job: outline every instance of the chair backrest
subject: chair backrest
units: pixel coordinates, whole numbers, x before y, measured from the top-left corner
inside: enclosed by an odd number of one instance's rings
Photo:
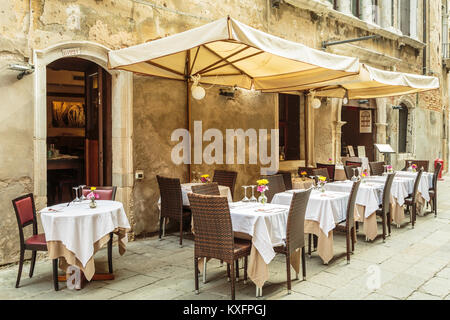
[[[292,173],[289,171],[278,171],[277,175],[278,174],[281,174],[283,177],[283,179],[286,191],[287,190],[292,190]]]
[[[203,195],[192,193],[188,193],[189,200],[195,228],[195,257],[203,257],[216,258],[228,262],[232,262],[234,245],[232,226],[227,197]]]
[[[322,176],[326,177],[326,180],[329,181],[330,181],[330,178],[328,174],[328,170],[325,168],[318,168],[313,170],[314,180],[317,180],[317,176]],[[317,184],[317,181],[316,182]]]
[[[330,181],[334,181],[335,173],[335,164],[326,164],[316,163],[317,168],[326,168],[328,171],[328,178],[329,176]]]
[[[414,187],[412,197],[413,203],[415,203],[416,196],[417,194],[420,181],[422,175],[424,170],[422,169],[420,169],[417,174],[414,184]]]
[[[427,172],[429,167],[429,160],[405,160],[405,168],[402,170],[406,170],[408,167],[409,162],[411,162],[411,165],[414,164],[417,166],[417,170],[420,170],[423,166],[424,171]]]
[[[23,228],[31,224],[33,225],[33,233],[34,235],[38,234],[38,228],[36,220],[36,215],[34,199],[33,195],[34,194],[30,193],[14,199],[13,198],[12,202],[15,212],[18,224],[21,247],[24,245],[24,239]]]
[[[220,185],[229,187],[233,200],[234,198],[234,193],[237,176],[238,173],[234,171],[218,170],[214,170],[213,180],[211,181],[216,182]]]
[[[433,174],[432,188],[436,193],[437,187],[437,182],[439,174],[440,171],[442,167],[442,163],[438,162],[436,165],[435,170]]]
[[[358,176],[359,176],[359,172],[358,165],[349,165],[351,166],[346,165],[345,164],[344,169],[346,176],[346,177],[349,181],[353,176],[353,168],[355,168],[355,175]]]
[[[293,195],[289,211],[287,223],[286,240],[287,247],[290,255],[298,248],[304,247],[304,225],[306,210],[312,188],[309,189],[301,192],[295,192]]]
[[[308,177],[311,176],[315,175],[313,174],[313,170],[317,168],[305,167],[298,167],[298,173],[301,177],[301,172],[306,172]]]
[[[272,201],[273,196],[277,193],[283,192],[287,190],[286,189],[284,183],[283,176],[278,174],[277,175],[263,176],[262,179],[266,179],[269,181],[268,186],[269,189],[265,192],[265,194],[269,203]]]
[[[192,188],[191,188],[193,193],[207,195],[215,195],[219,196],[220,194],[218,183],[214,182],[210,183],[206,183],[199,185],[192,186]]]
[[[385,162],[369,162],[370,172],[371,170],[371,175],[375,176],[379,176],[383,174],[384,170],[384,168]]]
[[[385,185],[383,190],[382,209],[385,215],[386,214],[389,212],[390,212],[390,202],[392,185],[395,177],[395,173],[391,173],[393,174],[388,174]]]
[[[115,186],[98,186],[100,187],[96,187],[95,194],[96,192],[99,196],[99,200],[115,200],[116,193],[117,187]],[[91,186],[87,186],[83,188],[82,193],[85,197],[86,196],[91,192]]]
[[[350,193],[346,215],[346,229],[350,229],[354,224],[354,213],[356,201],[356,197],[360,186],[361,180],[354,182]]]
[[[160,191],[161,201],[161,217],[171,217],[178,218],[182,215],[183,205],[181,186],[180,179],[176,178],[172,178],[164,177],[157,175],[157,179]]]
[[[353,166],[362,167],[362,162],[352,161],[346,161],[345,164],[347,166]]]

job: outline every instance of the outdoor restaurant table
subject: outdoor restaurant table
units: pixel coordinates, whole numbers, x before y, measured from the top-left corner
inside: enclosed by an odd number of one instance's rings
[[[229,203],[232,226],[235,237],[247,239],[251,239],[252,243],[251,251],[248,262],[248,276],[255,284],[258,288],[262,288],[264,283],[269,278],[268,265],[275,256],[274,247],[284,245],[286,236],[287,221],[289,209],[289,205],[276,205],[268,203],[264,204],[253,202],[240,202]],[[291,264],[297,273],[299,273],[300,261],[300,252],[298,249],[291,257]]]
[[[321,192],[316,190],[312,190],[307,206],[305,218],[305,233],[315,234],[318,238],[318,245],[317,252],[325,264],[329,262],[333,257],[333,230],[335,226],[346,219],[347,206],[348,206],[349,193],[330,191]],[[291,190],[275,194],[271,203],[279,205],[282,204],[289,206],[294,192],[300,192],[304,190]]]
[[[118,242],[120,255],[124,254],[127,241],[127,233],[131,228],[123,207],[122,202],[107,200],[96,200],[97,204],[96,208],[89,208],[90,199],[80,202],[73,202],[67,207],[67,203],[63,204],[59,204],[45,208],[40,211],[41,219],[47,243],[49,258],[52,259],[60,258],[60,268],[66,271],[69,265],[74,265],[80,268],[89,282],[95,274],[94,254],[104,245],[109,241],[109,235],[112,231],[117,234],[119,238]]]
[[[360,185],[356,198],[355,215],[355,221],[363,222],[363,231],[367,240],[372,240],[376,238],[378,231],[376,217],[376,211],[382,203],[382,200],[384,184],[383,183],[363,181]],[[327,183],[324,190],[345,192],[350,194],[353,184],[349,179],[345,181],[339,181],[331,183]]]

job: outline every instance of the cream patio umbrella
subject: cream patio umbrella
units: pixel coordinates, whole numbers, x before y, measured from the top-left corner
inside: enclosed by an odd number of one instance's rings
[[[436,77],[427,76],[398,72],[387,71],[375,68],[362,64],[360,70],[359,74],[337,80],[327,81],[311,85],[302,85],[287,87],[279,91],[287,92],[306,91],[314,92],[315,97],[329,97],[355,99],[364,99],[403,95],[421,92],[439,88],[439,79]]]

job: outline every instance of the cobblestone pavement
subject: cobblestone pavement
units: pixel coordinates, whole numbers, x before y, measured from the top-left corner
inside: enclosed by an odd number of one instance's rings
[[[450,176],[443,182],[439,182],[439,209],[437,218],[432,214],[418,217],[415,230],[409,223],[400,228],[393,227],[391,236],[383,243],[381,239],[374,242],[364,242],[364,236],[359,236],[354,253],[351,257],[351,262],[348,266],[344,258],[340,258],[324,266],[320,259],[314,251],[311,257],[306,259],[307,269],[307,281],[294,280],[292,284],[292,294],[288,295],[285,282],[286,276],[284,256],[279,255],[269,264],[270,276],[263,289],[263,296],[257,299],[384,299],[450,299],[450,200],[448,196],[450,189]],[[193,241],[188,239],[184,240],[184,246],[179,248],[177,234],[167,235],[161,242],[155,237],[129,242],[125,256],[120,256],[114,247],[114,265],[116,279],[111,281],[97,281],[89,283],[80,291],[68,289],[64,283],[60,283],[60,291],[54,292],[52,281],[52,264],[48,259],[37,262],[33,278],[28,278],[29,262],[25,263],[20,289],[14,287],[17,274],[17,264],[0,268],[0,299],[187,299],[230,299],[230,285],[226,279],[226,266],[221,266],[218,260],[212,260],[208,263],[207,284],[202,284],[200,276],[200,294],[195,296],[194,289],[193,259]],[[255,285],[250,281],[243,285],[242,277],[236,286],[236,299],[255,299]],[[106,250],[102,249],[96,256],[96,271],[107,272]],[[335,256],[345,252],[345,238],[340,234],[335,232]],[[405,222],[410,221],[407,215]],[[377,273],[380,279],[377,284]]]

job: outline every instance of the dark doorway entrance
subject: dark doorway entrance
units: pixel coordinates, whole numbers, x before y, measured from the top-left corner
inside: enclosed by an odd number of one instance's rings
[[[64,58],[53,62],[47,66],[47,192],[49,205],[60,202],[70,201],[73,197],[72,187],[82,184],[96,186],[112,185],[112,151],[111,78],[110,74],[101,67],[90,61],[78,58]]]
[[[342,107],[341,120],[347,122],[342,128],[341,145],[342,148],[341,153],[342,157],[347,155],[347,146],[353,146],[356,156],[359,156],[357,151],[359,146],[364,146],[366,155],[369,161],[374,161],[375,157],[375,151],[374,146],[376,134],[375,120],[376,112],[374,103],[376,101],[368,100],[364,101],[364,107],[360,106],[362,101],[354,100],[350,100],[348,104]]]

